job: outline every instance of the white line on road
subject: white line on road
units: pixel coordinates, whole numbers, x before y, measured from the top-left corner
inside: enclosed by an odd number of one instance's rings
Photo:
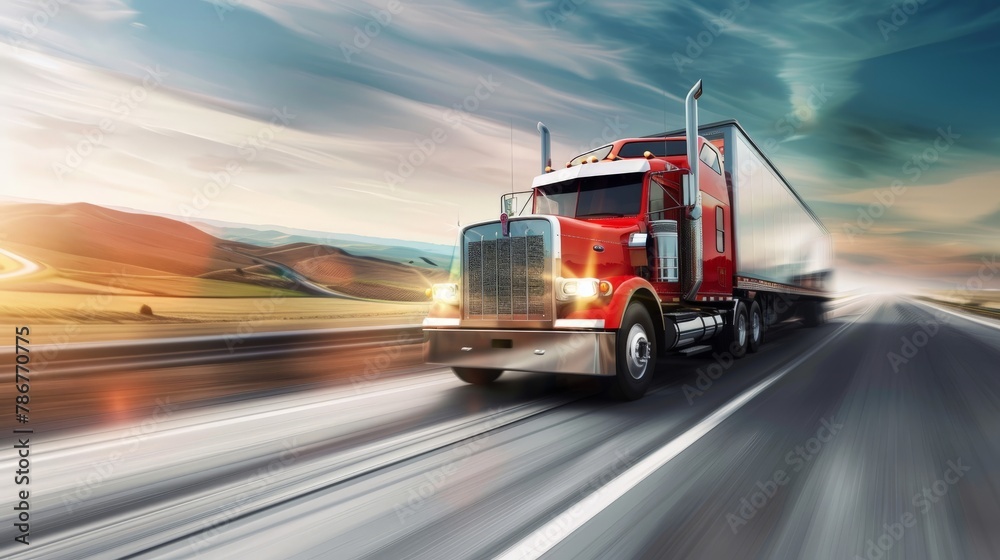
[[[40,267],[35,263],[29,260],[7,250],[0,248],[0,253],[17,262],[21,265],[21,268],[8,272],[0,273],[0,280],[6,280],[20,276],[28,275],[38,271]]]
[[[994,329],[1000,329],[1000,323],[994,322],[944,307],[939,305],[916,299],[910,299],[912,301],[950,314]]]
[[[575,504],[529,535],[499,555],[498,560],[533,560],[539,558],[661,467],[692,445],[747,403],[827,345],[846,329],[863,316],[873,307],[874,302],[860,315],[850,322],[843,325],[821,343],[715,411],[682,434],[583,500]]]
[[[196,432],[207,432],[225,427],[300,414],[314,409],[332,408],[357,401],[402,393],[409,393],[416,389],[445,384],[459,384],[452,374],[448,374],[442,379],[432,379],[397,387],[332,398],[326,400],[237,416],[208,420],[200,419],[197,424],[183,424],[173,427],[169,427],[141,435],[143,440],[171,438],[184,434],[190,434]],[[87,439],[74,438],[67,447],[54,449],[46,454],[46,458],[50,460],[60,459],[82,452],[115,448],[121,445],[123,439],[135,433],[137,425],[103,433]],[[16,460],[0,462],[0,468],[12,468]]]

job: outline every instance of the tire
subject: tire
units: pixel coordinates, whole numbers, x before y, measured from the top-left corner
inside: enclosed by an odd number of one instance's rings
[[[633,302],[627,308],[617,336],[616,347],[617,368],[616,375],[611,387],[613,396],[625,400],[637,400],[645,394],[651,384],[655,369],[657,345],[655,331],[648,312],[642,304]]]
[[[476,385],[486,385],[491,383],[501,376],[502,370],[479,368],[475,368],[453,367],[452,369],[456,376],[464,382]]]
[[[716,337],[713,345],[716,352],[720,354],[728,354],[737,359],[744,357],[748,349],[749,343],[749,326],[748,311],[746,305],[743,301],[739,301],[736,306],[735,312],[731,323],[725,323],[723,329],[722,335]]]
[[[760,306],[757,301],[753,301],[750,306],[749,319],[749,324],[748,351],[754,353],[758,351],[760,346],[763,342],[764,336],[764,326],[763,317]]]

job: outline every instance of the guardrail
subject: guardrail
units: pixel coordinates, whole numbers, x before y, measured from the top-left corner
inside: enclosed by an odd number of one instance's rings
[[[236,362],[288,355],[300,356],[337,349],[357,349],[423,343],[423,334],[420,325],[394,325],[390,326],[304,330],[252,333],[238,336],[231,334],[188,336],[101,342],[86,342],[63,344],[35,344],[31,345],[32,371],[39,374],[98,371],[109,372],[124,369],[149,368]],[[12,362],[15,346],[2,346],[0,350],[0,363]],[[13,372],[4,371],[4,378],[13,378]]]

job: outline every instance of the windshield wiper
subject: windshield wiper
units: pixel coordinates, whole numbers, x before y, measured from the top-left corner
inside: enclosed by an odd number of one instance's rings
[[[600,212],[596,213],[582,214],[576,216],[577,218],[592,217],[625,217],[626,214],[610,212]]]

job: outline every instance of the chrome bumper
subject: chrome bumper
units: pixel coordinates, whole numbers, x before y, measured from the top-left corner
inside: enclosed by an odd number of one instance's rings
[[[546,331],[455,329],[424,329],[428,339],[426,362],[459,367],[482,368],[550,373],[611,376],[616,374],[615,332],[575,331]]]

